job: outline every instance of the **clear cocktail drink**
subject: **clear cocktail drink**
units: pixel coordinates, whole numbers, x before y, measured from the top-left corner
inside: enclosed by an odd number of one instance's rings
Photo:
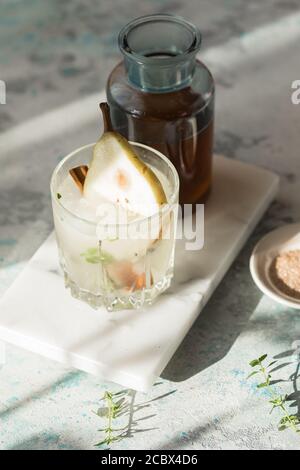
[[[55,228],[59,252],[60,263],[64,273],[66,287],[70,288],[73,296],[87,302],[96,309],[103,305],[109,310],[132,308],[138,308],[153,301],[158,295],[169,287],[173,275],[175,242],[179,185],[177,172],[171,162],[159,152],[141,144],[131,143],[136,154],[155,174],[160,181],[166,196],[167,202],[151,215],[143,218],[137,214],[123,210],[105,201],[101,204],[86,200],[68,173],[71,169],[80,165],[89,165],[94,145],[90,144],[75,151],[63,159],[54,171],[51,182],[51,190]]]

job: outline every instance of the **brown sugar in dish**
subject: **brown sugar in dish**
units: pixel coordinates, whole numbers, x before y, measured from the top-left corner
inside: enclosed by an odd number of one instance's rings
[[[283,293],[295,299],[300,300],[300,250],[293,250],[291,251],[285,252],[278,254],[271,264],[270,269],[270,277],[275,286]]]

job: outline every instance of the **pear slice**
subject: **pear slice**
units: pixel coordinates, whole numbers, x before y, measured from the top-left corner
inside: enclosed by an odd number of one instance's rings
[[[107,273],[110,279],[114,282],[115,286],[119,289],[123,289],[127,291],[134,291],[143,289],[149,287],[153,286],[153,278],[151,274],[148,280],[146,278],[146,274],[142,267],[134,264],[128,261],[122,261],[124,262],[112,263],[107,267]]]
[[[105,103],[101,103],[100,107],[103,114],[104,126],[104,132],[102,136],[96,144],[93,151],[93,156],[84,183],[83,193],[85,198],[94,203],[108,201],[119,205],[125,209],[139,215],[146,216],[150,216],[158,210],[159,206],[167,202],[165,193],[161,183],[153,171],[141,160],[127,140],[118,133],[112,130],[109,113],[109,106]]]

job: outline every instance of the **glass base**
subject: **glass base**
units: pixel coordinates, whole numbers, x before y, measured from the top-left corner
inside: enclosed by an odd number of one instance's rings
[[[101,294],[97,295],[82,289],[69,277],[68,273],[64,271],[65,288],[70,289],[71,295],[75,298],[89,304],[92,308],[97,309],[104,306],[109,312],[127,309],[138,309],[146,305],[151,305],[158,295],[162,293],[170,287],[171,282],[173,275],[172,273],[166,275],[162,280],[157,283],[150,289],[142,289],[138,291],[132,292],[126,295],[118,293],[108,293],[104,295]]]

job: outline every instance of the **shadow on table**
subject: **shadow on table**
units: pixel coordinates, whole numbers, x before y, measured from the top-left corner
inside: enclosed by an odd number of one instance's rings
[[[289,366],[293,364],[295,365],[294,370],[289,376],[288,379],[284,380],[282,379],[270,382],[274,384],[282,382],[290,382],[293,388],[293,392],[292,392],[286,396],[286,401],[291,409],[291,413],[297,416],[300,421],[300,391],[298,388],[298,381],[300,377],[300,361],[299,350],[291,349],[283,352],[273,357],[277,360],[286,359],[288,362],[281,363],[280,365],[273,368],[270,373],[280,370],[284,369]],[[298,353],[297,360],[296,357],[296,353]]]
[[[205,307],[169,363],[161,376],[165,379],[177,382],[186,380],[220,360],[226,355],[244,328],[260,300],[262,295],[252,281],[248,267],[249,258],[257,237],[254,235],[241,253],[228,272],[208,303]]]
[[[294,222],[293,218],[289,216],[289,207],[276,200],[271,205],[254,231],[252,235],[227,273],[169,363],[161,375],[165,379],[177,382],[183,381],[202,371],[223,358],[231,348],[237,338],[244,329],[262,297],[261,293],[252,280],[249,269],[249,261],[253,248],[262,236],[281,225]]]
[[[60,441],[60,437],[55,433],[43,433],[41,434],[36,434],[13,445],[7,450],[45,450],[49,449],[62,450],[81,450],[81,448],[78,444],[78,439],[69,439],[68,441],[64,440]]]
[[[7,419],[10,415],[28,404],[32,400],[39,400],[48,394],[56,390],[60,387],[64,387],[81,377],[85,377],[86,373],[78,370],[71,370],[63,375],[55,381],[50,383],[17,401],[4,409],[3,411],[0,411],[0,419]]]

